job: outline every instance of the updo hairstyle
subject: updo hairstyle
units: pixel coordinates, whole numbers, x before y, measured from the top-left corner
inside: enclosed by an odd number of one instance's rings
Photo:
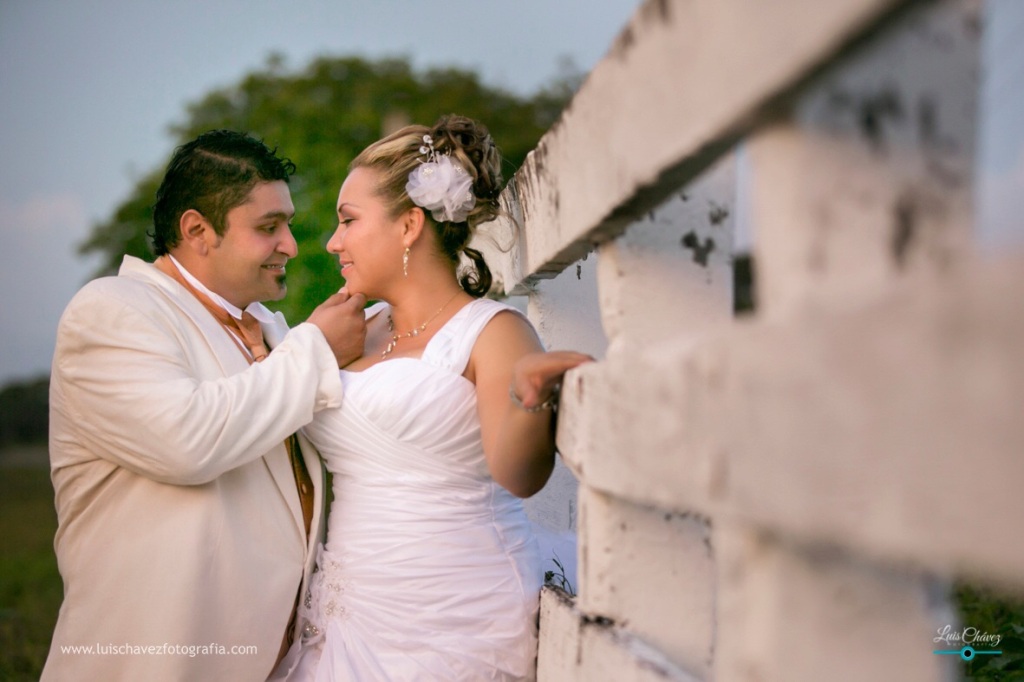
[[[478,225],[495,219],[499,213],[498,197],[502,186],[500,153],[487,130],[480,122],[458,115],[442,116],[432,127],[417,125],[407,126],[370,145],[351,162],[349,170],[361,167],[373,168],[381,177],[376,194],[385,201],[392,218],[416,206],[405,190],[410,175],[425,158],[420,149],[424,144],[423,135],[431,136],[436,154],[449,154],[452,161],[457,163],[472,177],[472,191],[477,201],[463,222],[436,222],[429,211],[424,210],[426,221],[434,229],[438,244],[444,256],[457,266],[462,252],[471,260],[472,268],[459,277],[460,286],[471,295],[478,298],[489,292],[492,281],[491,272],[479,251],[467,246]]]

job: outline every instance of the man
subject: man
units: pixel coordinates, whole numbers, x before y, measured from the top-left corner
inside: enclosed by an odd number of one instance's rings
[[[285,264],[298,250],[289,226],[294,211],[287,183],[294,166],[251,137],[228,131],[213,131],[175,150],[153,208],[155,265],[126,256],[118,276],[89,282],[72,300],[60,321],[50,389],[50,453],[59,524],[55,546],[65,594],[43,680],[265,680],[289,642],[297,595],[304,593],[315,545],[322,535],[323,472],[315,451],[295,432],[320,410],[340,404],[342,389],[337,368],[362,354],[364,298],[336,294],[293,330],[258,302],[285,296]]]

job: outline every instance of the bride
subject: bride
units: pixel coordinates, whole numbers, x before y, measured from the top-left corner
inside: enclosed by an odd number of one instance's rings
[[[590,357],[572,352],[545,353],[530,323],[512,307],[482,297],[490,288],[491,274],[480,253],[466,246],[477,224],[496,218],[501,181],[499,152],[483,125],[469,119],[448,115],[431,127],[409,126],[369,146],[352,163],[337,200],[338,228],[326,247],[339,258],[348,291],[381,301],[367,309],[367,338],[363,356],[341,371],[345,392],[341,408],[321,412],[306,429],[333,475],[334,494],[325,546],[321,547],[311,587],[299,605],[301,634],[271,677],[280,680],[519,680],[534,678],[538,597],[542,577],[537,548],[520,501],[543,488],[554,466],[554,408],[561,375]],[[456,274],[463,253],[473,265],[468,274]]]

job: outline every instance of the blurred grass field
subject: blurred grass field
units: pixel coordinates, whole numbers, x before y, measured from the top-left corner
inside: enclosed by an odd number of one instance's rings
[[[44,459],[41,466],[30,453],[15,453],[4,457],[4,466],[0,467],[0,681],[38,680],[47,654],[62,597],[62,586],[52,545],[57,523],[49,472]]]

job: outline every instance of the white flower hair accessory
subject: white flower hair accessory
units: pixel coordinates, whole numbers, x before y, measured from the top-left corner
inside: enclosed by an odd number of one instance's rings
[[[457,163],[452,161],[449,155],[436,153],[431,135],[424,135],[420,153],[427,156],[427,161],[421,161],[420,165],[410,173],[405,189],[413,203],[431,212],[434,219],[439,222],[463,222],[477,202],[472,190],[472,177]]]

